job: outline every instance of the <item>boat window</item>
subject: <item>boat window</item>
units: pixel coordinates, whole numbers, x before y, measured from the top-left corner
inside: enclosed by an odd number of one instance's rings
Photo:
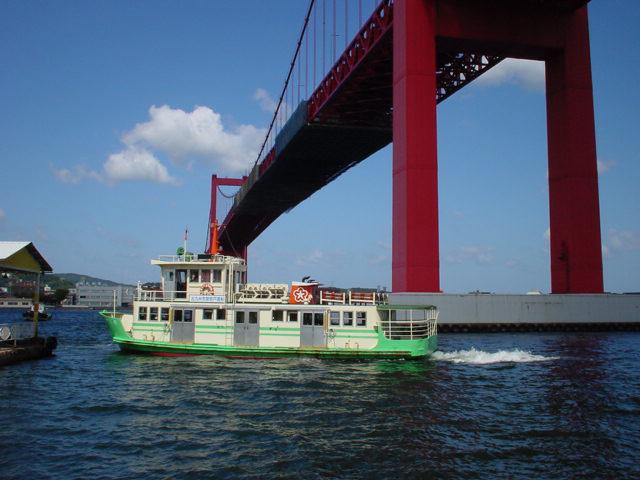
[[[203,283],[207,283],[211,281],[211,271],[209,270],[202,270],[201,273],[201,282]]]
[[[248,323],[253,324],[257,324],[258,322],[258,312],[252,311],[253,312],[249,312],[249,316]]]
[[[181,310],[175,310],[174,313],[174,321],[177,322],[182,322],[183,315],[183,311]]]
[[[226,313],[225,309],[217,309],[216,314],[216,319],[219,320],[225,320],[226,318]]]
[[[187,270],[176,270],[176,298],[186,298],[187,280]]]
[[[239,323],[240,324],[244,323],[245,312],[243,311],[237,311],[235,314],[235,323]]]
[[[174,273],[173,271],[169,271],[168,274],[168,279],[169,281],[173,281],[174,277]]]
[[[164,321],[168,321],[169,319],[169,308],[162,307],[160,311],[161,313],[161,320]]]
[[[158,319],[158,307],[150,307],[149,312],[149,320],[152,321],[157,321]]]
[[[322,326],[324,322],[324,314],[322,313],[314,313],[314,325],[317,326]]]
[[[345,326],[349,326],[353,325],[353,312],[343,312],[343,325]]]
[[[195,283],[197,283],[199,278],[199,270],[190,270],[189,273],[189,281]]]
[[[282,310],[274,310],[272,316],[272,321],[277,322],[282,322],[284,319],[284,313],[286,313]]]
[[[356,315],[356,325],[359,326],[366,326],[367,322],[367,317],[366,312],[357,312]]]
[[[203,309],[203,319],[207,320],[211,320],[213,317],[213,309]]]
[[[193,320],[193,311],[191,310],[184,310],[184,322],[192,322]]]
[[[330,324],[332,325],[339,326],[340,324],[340,312],[335,311],[331,311],[330,314]]]
[[[303,322],[302,320],[303,325],[312,325],[313,323],[313,314],[309,312],[305,312],[304,314],[303,312]]]
[[[147,307],[139,307],[138,315],[138,319],[141,320],[146,320],[147,318]]]
[[[296,311],[289,311],[287,314],[288,321],[291,322],[298,322],[298,312]]]
[[[212,272],[212,281],[216,283],[220,283],[221,281],[221,270],[219,269],[213,269]]]

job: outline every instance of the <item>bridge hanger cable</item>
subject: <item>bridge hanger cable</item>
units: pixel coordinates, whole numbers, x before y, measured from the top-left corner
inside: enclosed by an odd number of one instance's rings
[[[297,42],[295,50],[284,85],[266,135],[256,159],[254,163],[254,168],[260,160],[272,132],[274,124],[283,101],[287,92],[287,87],[294,71],[296,61],[300,51],[305,32],[316,0],[310,0],[309,6],[305,18],[301,32]],[[293,89],[292,91],[292,98],[293,96]]]

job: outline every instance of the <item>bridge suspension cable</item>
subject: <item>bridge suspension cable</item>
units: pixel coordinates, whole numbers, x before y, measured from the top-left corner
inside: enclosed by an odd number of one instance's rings
[[[310,0],[282,88],[278,97],[270,124],[253,165],[254,167],[265,158],[274,145],[278,134],[303,100],[307,100],[318,85],[318,81],[325,76],[338,60],[342,46],[346,49],[352,40],[350,36],[361,28],[363,21],[363,8],[368,7],[369,1],[363,7],[363,0],[354,1],[344,0]],[[371,9],[375,11],[378,1],[370,0]],[[339,42],[339,36],[343,36],[343,42]],[[342,9],[337,3],[342,2]]]

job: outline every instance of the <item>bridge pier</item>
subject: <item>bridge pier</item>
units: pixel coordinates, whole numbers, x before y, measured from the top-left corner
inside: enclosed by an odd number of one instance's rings
[[[439,253],[438,208],[436,90],[435,0],[407,0],[395,2],[394,11],[393,48],[393,227],[392,290],[398,292],[439,292]]]
[[[593,99],[587,9],[582,7],[571,14],[565,27],[564,48],[547,56],[546,61],[546,81],[549,183],[551,272],[552,293],[603,293],[603,279],[599,201]]]

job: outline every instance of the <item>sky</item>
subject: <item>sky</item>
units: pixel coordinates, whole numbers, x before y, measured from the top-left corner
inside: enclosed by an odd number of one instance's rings
[[[57,271],[80,273],[126,283],[158,280],[159,272],[148,260],[162,254],[172,254],[182,243],[185,227],[189,228],[189,250],[199,252],[205,248],[211,175],[240,176],[252,166],[286,73],[307,6],[307,1],[162,1],[56,2],[3,0],[0,5],[0,240],[31,240]],[[451,293],[479,290],[506,293],[550,290],[546,126],[543,63],[508,60],[438,106],[438,147],[441,289]],[[333,286],[391,287],[391,145],[365,160],[272,224],[249,248],[249,281],[285,283],[307,275]],[[593,0],[590,5],[590,31],[596,126],[605,291],[640,291],[640,90],[640,3],[635,0]]]

